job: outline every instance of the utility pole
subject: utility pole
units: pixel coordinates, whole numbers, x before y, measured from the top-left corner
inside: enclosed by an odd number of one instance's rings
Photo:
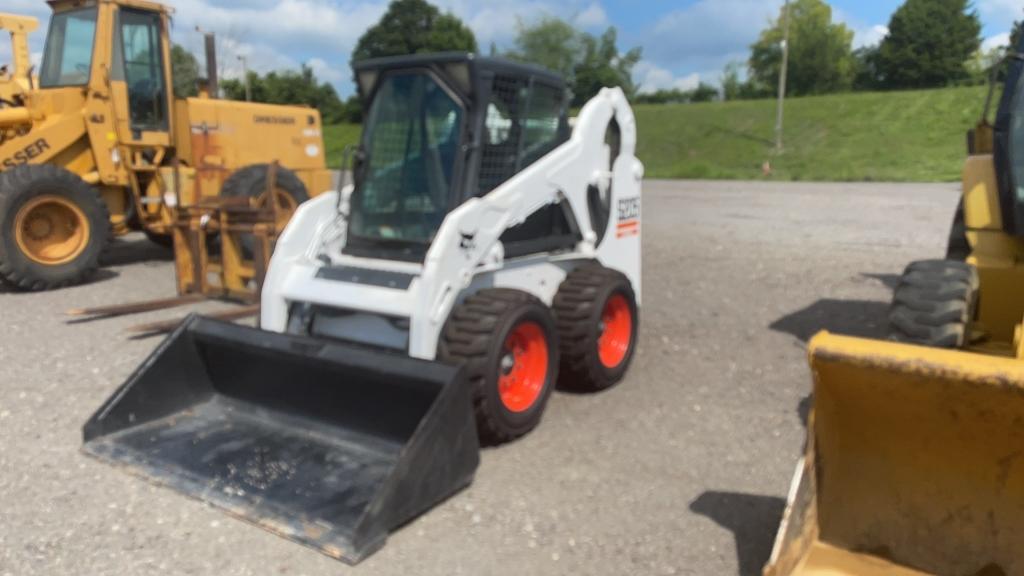
[[[243,75],[243,79],[245,92],[245,97],[247,102],[251,102],[251,91],[250,80],[248,75],[247,58],[245,55],[240,55],[236,58],[241,62]]]
[[[786,92],[787,71],[788,65],[790,21],[789,10],[789,0],[786,0],[783,9],[783,18],[784,36],[782,44],[782,60],[779,79],[777,110],[777,117],[775,130],[776,134],[776,153],[781,153],[783,150],[783,129],[784,103]]]

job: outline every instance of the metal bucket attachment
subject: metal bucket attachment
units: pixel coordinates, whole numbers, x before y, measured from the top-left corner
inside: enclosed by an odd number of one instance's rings
[[[84,427],[85,452],[215,506],[233,515],[346,562],[356,563],[383,545],[388,533],[469,484],[479,461],[479,449],[467,383],[456,367],[301,337],[277,334],[193,316],[170,335]]]
[[[810,361],[815,383],[814,409],[810,421],[807,453],[797,474],[766,576],[856,575],[861,576],[1005,576],[1024,573],[1024,363],[1018,360],[821,334],[810,343]]]

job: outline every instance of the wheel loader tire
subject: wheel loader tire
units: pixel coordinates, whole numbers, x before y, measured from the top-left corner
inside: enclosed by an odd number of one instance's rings
[[[244,167],[233,173],[224,183],[221,190],[221,197],[241,197],[258,198],[262,204],[265,200],[270,164],[257,164]],[[275,193],[279,209],[278,230],[282,229],[299,205],[311,198],[305,186],[295,173],[280,165],[276,172]],[[245,256],[251,258],[254,253],[255,239],[247,235],[240,238],[240,243]]]
[[[143,232],[149,241],[162,247],[169,250],[173,249],[174,243],[173,235],[169,234],[163,234],[151,231],[147,229],[143,229]]]
[[[979,282],[977,271],[967,263],[951,260],[930,260],[911,263],[905,270],[895,291],[889,317],[891,340],[939,348],[958,349],[969,343],[971,322],[977,305]]]
[[[963,200],[962,197],[958,204],[951,227],[947,247],[946,259],[964,262],[972,251],[966,235],[966,228],[964,212]]]
[[[91,186],[69,171],[53,165],[25,165],[0,173],[0,278],[17,290],[34,291],[53,289],[83,282],[98,269],[100,256],[109,243],[111,236],[111,227],[108,209],[100,196]]]
[[[553,306],[561,344],[560,384],[565,388],[579,391],[594,392],[612,387],[623,378],[632,360],[636,346],[639,319],[635,295],[629,280],[620,273],[595,263],[583,265],[572,271],[561,284],[554,300]]]
[[[482,442],[489,444],[500,444],[522,436],[537,426],[541,419],[551,392],[556,383],[559,363],[558,335],[552,313],[540,300],[525,292],[508,289],[484,289],[469,297],[453,310],[443,331],[439,349],[439,359],[445,363],[464,364],[473,392],[473,401],[478,433]]]

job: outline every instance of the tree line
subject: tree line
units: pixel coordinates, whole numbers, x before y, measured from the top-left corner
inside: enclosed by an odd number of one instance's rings
[[[787,93],[797,96],[861,90],[888,90],[919,89],[984,83],[993,67],[1002,60],[1003,49],[981,50],[981,23],[969,0],[906,0],[891,16],[886,34],[878,44],[853,49],[854,32],[841,22],[834,22],[831,6],[822,0],[791,0],[789,7],[789,63],[787,83]],[[787,15],[784,7],[751,47],[746,78],[742,78],[742,64],[734,63],[726,68],[721,79],[723,99],[770,97],[777,89],[783,53],[783,43]],[[1021,23],[1014,24],[1015,36]]]
[[[1004,55],[1002,49],[981,50],[981,23],[969,0],[906,0],[891,16],[886,34],[879,44],[853,49],[854,32],[843,23],[833,21],[832,7],[824,0],[791,0],[757,37],[747,61],[727,64],[716,87],[703,81],[691,90],[669,89],[639,93],[632,71],[642,57],[641,47],[620,50],[615,26],[596,36],[563,19],[547,16],[531,23],[517,22],[514,44],[504,51],[491,44],[489,54],[541,65],[564,75],[571,90],[573,106],[580,106],[605,86],[620,86],[633,102],[659,104],[774,97],[781,68],[786,22],[789,26],[787,92],[796,96],[863,90],[919,89],[984,83]],[[353,51],[353,60],[409,54],[449,51],[480,52],[474,33],[457,17],[423,0],[393,0],[379,22],[362,35]],[[280,104],[303,104],[319,109],[326,123],[361,122],[362,108],[357,94],[344,101],[330,83],[321,82],[308,65],[296,70],[277,71],[261,74],[250,71],[247,78],[252,101]],[[173,52],[176,92],[183,96],[193,91],[199,67],[192,55],[177,45]],[[221,86],[225,98],[245,100],[246,79],[222,79]],[[1016,47],[1024,22],[1013,26],[1011,45]]]

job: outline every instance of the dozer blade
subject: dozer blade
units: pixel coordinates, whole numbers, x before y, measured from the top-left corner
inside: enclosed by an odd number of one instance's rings
[[[352,564],[381,547],[390,531],[422,513],[470,483],[479,461],[479,448],[467,383],[457,368],[396,355],[300,337],[277,334],[193,316],[168,337],[84,426],[85,452],[218,507],[243,520]]]
[[[856,575],[863,576],[1004,576],[1024,574],[1024,363],[1011,359],[821,334],[810,343],[810,361],[815,383],[814,409],[809,423],[808,448],[797,474],[766,576]]]

